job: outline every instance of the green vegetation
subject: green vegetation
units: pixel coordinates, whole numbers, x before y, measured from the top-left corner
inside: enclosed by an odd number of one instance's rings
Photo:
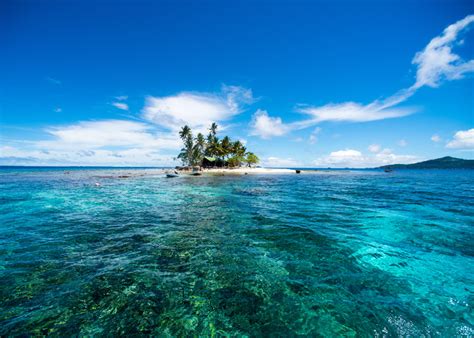
[[[251,166],[256,164],[260,161],[259,160],[258,156],[251,152],[248,152],[246,158],[246,162],[248,166]]]
[[[384,166],[379,168],[406,169],[474,169],[474,160],[469,160],[457,158],[446,156],[446,157],[425,161],[412,164],[397,164]]]
[[[245,146],[239,141],[232,141],[227,135],[220,140],[217,136],[217,130],[218,126],[213,122],[209,129],[209,133],[205,139],[203,133],[199,133],[194,137],[190,128],[186,125],[180,130],[179,135],[184,144],[178,157],[184,165],[191,166],[219,166],[238,167],[244,164],[251,166],[257,164],[259,160],[258,156],[251,152],[248,152]]]

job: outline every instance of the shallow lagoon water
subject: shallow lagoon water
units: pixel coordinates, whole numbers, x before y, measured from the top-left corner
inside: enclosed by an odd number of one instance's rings
[[[371,171],[344,171],[322,174],[225,176],[165,178],[159,172],[148,169],[69,170],[69,174],[57,169],[0,169],[0,335],[40,334],[61,335],[118,335],[147,334],[170,336],[212,335],[283,336],[447,336],[474,335],[474,171],[397,171],[390,173]]]

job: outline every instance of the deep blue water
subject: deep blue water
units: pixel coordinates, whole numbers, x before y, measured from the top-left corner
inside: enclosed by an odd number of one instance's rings
[[[0,174],[0,335],[118,335],[147,334],[177,336],[247,335],[252,336],[447,336],[474,335],[474,171],[402,170],[387,174],[379,171],[344,171],[296,175],[261,175],[164,178],[158,169],[34,169],[2,168]]]

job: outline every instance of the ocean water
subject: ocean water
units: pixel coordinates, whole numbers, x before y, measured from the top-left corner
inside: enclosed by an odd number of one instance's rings
[[[371,171],[344,171],[296,175],[261,175],[164,178],[160,171],[149,169],[63,169],[0,169],[0,335],[79,335],[242,336],[356,336],[360,337],[405,336],[474,336],[474,171],[397,171],[390,173]]]

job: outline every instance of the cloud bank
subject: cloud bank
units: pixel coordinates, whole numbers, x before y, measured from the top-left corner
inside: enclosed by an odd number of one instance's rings
[[[312,164],[317,167],[352,168],[370,168],[399,163],[414,163],[420,161],[420,158],[410,155],[402,155],[394,154],[391,149],[384,149],[372,154],[365,155],[360,151],[352,149],[345,149],[332,152],[328,155],[315,159]],[[376,150],[374,147],[372,151]]]
[[[45,132],[48,136],[47,140],[32,141],[27,143],[23,142],[21,148],[8,145],[0,148],[0,156],[1,164],[19,165],[32,163],[39,165],[55,164],[66,165],[161,165],[173,163],[172,157],[166,151],[179,149],[180,145],[178,138],[174,135],[157,131],[150,125],[140,122],[121,120],[103,120],[99,121],[85,121],[63,126],[48,127]]]

